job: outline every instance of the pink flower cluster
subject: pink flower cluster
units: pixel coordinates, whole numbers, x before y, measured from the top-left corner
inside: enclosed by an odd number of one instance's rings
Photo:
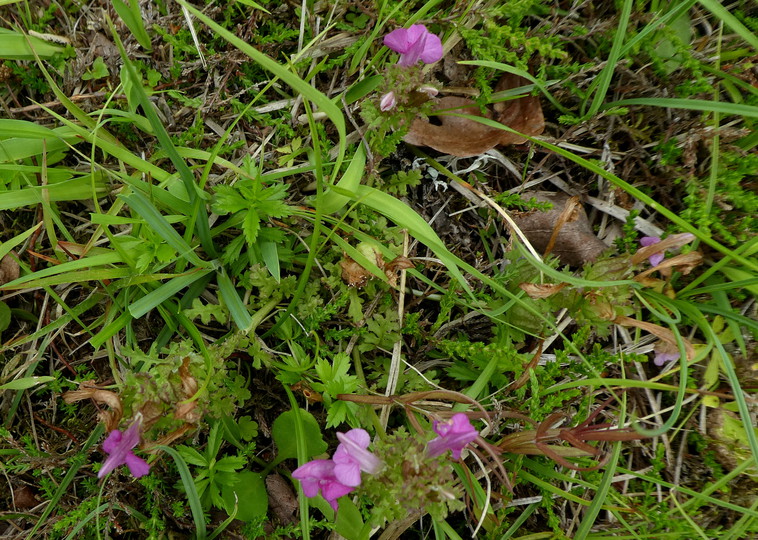
[[[338,510],[337,499],[352,492],[361,482],[361,472],[376,474],[384,463],[367,449],[370,443],[370,435],[364,429],[353,429],[345,433],[336,433],[340,443],[331,459],[321,459],[313,460],[297,468],[291,475],[300,481],[306,497],[314,497],[321,493],[334,510]],[[455,459],[459,459],[463,448],[478,436],[478,431],[473,427],[465,414],[457,413],[447,422],[434,421],[433,430],[438,436],[427,444],[427,453],[428,457],[436,457],[450,450]]]

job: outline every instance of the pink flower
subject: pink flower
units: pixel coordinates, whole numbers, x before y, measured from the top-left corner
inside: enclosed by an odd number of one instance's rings
[[[680,359],[680,353],[659,352],[657,350],[654,359],[654,365],[661,367],[666,363],[674,361]]]
[[[640,239],[640,244],[644,247],[646,247],[657,244],[661,242],[661,238],[657,237],[651,237],[645,236]],[[664,259],[664,252],[659,252],[651,255],[648,259],[652,266],[656,266],[660,264]]]
[[[394,92],[391,91],[383,96],[380,101],[380,110],[384,112],[388,111],[392,109],[396,106],[396,100]]]
[[[361,481],[361,471],[374,474],[380,469],[382,464],[381,460],[367,450],[370,440],[369,434],[364,429],[353,429],[345,433],[336,433],[340,443],[332,458],[335,464],[334,474],[339,482],[348,486],[358,486]]]
[[[434,422],[433,429],[438,437],[429,442],[427,448],[428,454],[431,458],[443,454],[447,449],[451,450],[454,459],[459,459],[463,448],[478,436],[478,432],[471,424],[467,416],[462,413],[457,413],[447,422]]]
[[[407,29],[400,28],[391,32],[384,37],[384,45],[396,52],[400,53],[399,66],[408,67],[416,65],[420,59],[425,63],[432,63],[441,59],[443,55],[442,45],[439,37],[429,32],[424,25],[416,24]]]
[[[132,450],[140,443],[141,414],[129,427],[124,433],[119,430],[112,430],[103,443],[102,448],[108,455],[101,468],[98,473],[98,477],[102,478],[119,466],[126,464],[131,474],[136,478],[141,477],[149,473],[150,467],[146,461],[136,456]]]
[[[321,491],[322,495],[336,512],[338,509],[337,499],[353,491],[356,487],[346,485],[340,482],[336,477],[334,473],[335,467],[335,462],[331,460],[319,459],[309,462],[297,468],[292,474],[293,477],[300,480],[304,494],[308,497],[315,497]]]

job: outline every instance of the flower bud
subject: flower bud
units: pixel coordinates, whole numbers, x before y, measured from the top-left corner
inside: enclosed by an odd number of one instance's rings
[[[394,108],[397,104],[394,92],[390,91],[390,92],[381,97],[380,104],[380,110],[384,112],[388,111]]]

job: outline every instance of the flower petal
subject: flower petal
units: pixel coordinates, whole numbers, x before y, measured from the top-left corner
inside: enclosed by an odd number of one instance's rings
[[[409,42],[408,38],[409,30],[404,28],[399,28],[384,36],[383,44],[394,51],[402,54],[405,53],[409,46]]]
[[[643,247],[647,247],[651,245],[656,244],[661,242],[661,238],[657,237],[653,237],[645,236],[640,238],[640,243]]]
[[[123,435],[120,430],[112,430],[102,444],[102,448],[106,453],[110,454],[114,452],[119,445]]]
[[[662,263],[665,257],[666,256],[662,253],[655,253],[648,258],[649,263],[653,266],[657,266]]]
[[[126,465],[128,466],[130,472],[134,478],[139,478],[148,474],[150,470],[149,464],[143,459],[137,456],[133,452],[129,452],[125,458]]]
[[[355,487],[361,484],[361,472],[360,467],[355,461],[350,463],[336,464],[334,468],[334,476],[338,482],[347,486]]]
[[[336,501],[339,497],[346,495],[354,490],[354,488],[349,486],[344,485],[336,481],[332,481],[322,486],[322,494],[336,512],[338,508]]]
[[[337,433],[337,436],[341,443],[335,452],[333,459],[338,464],[347,464],[352,462],[358,466],[360,470],[372,474],[376,473],[381,467],[382,463],[380,459],[366,449],[370,443],[370,437],[366,431],[361,429],[353,429],[346,433]]]
[[[443,56],[443,50],[440,38],[437,35],[429,33],[425,38],[423,51],[421,53],[420,58],[425,63],[433,63],[439,61]]]

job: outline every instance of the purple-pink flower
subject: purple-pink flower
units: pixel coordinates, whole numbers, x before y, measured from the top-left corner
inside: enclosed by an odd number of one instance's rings
[[[355,486],[348,486],[338,481],[334,473],[335,463],[330,459],[317,459],[309,462],[297,468],[291,475],[300,481],[303,489],[303,493],[308,497],[315,497],[320,492],[336,512],[338,508],[337,499],[349,493],[355,489]]]
[[[640,239],[640,244],[644,247],[646,247],[657,244],[661,242],[661,237],[653,237],[645,236]],[[660,264],[664,259],[664,252],[658,252],[649,256],[648,260],[652,266],[656,266]]]
[[[301,481],[304,494],[308,497],[315,497],[320,492],[336,512],[338,508],[337,499],[353,491],[361,482],[361,471],[371,474],[378,472],[382,465],[382,461],[366,449],[370,443],[370,436],[364,429],[353,429],[345,433],[336,433],[340,443],[332,459],[319,459],[311,461],[299,467],[292,473],[293,477]]]
[[[390,91],[381,98],[380,103],[380,110],[384,112],[388,111],[394,108],[397,104],[396,99],[394,92]]]
[[[680,359],[680,353],[677,346],[674,345],[667,342],[659,341],[654,349],[655,356],[654,357],[654,364],[661,368],[664,364]]]
[[[380,468],[382,463],[380,459],[367,450],[371,438],[364,429],[353,429],[345,433],[336,433],[340,443],[332,458],[335,464],[334,473],[338,480],[342,483],[349,486],[358,486],[361,481],[360,471],[375,474]]]
[[[478,436],[478,431],[474,428],[465,414],[461,413],[455,413],[448,422],[442,422],[434,421],[433,428],[438,437],[429,442],[427,446],[427,452],[430,457],[435,457],[441,455],[447,450],[451,450],[454,459],[459,459],[463,448]]]
[[[110,432],[102,445],[102,450],[109,455],[104,462],[98,473],[98,477],[102,478],[119,466],[126,464],[130,472],[135,478],[139,478],[149,473],[150,467],[146,461],[136,456],[132,449],[139,444],[140,440],[141,416],[139,416],[129,427],[124,433],[117,429]]]
[[[443,55],[442,45],[439,37],[429,32],[424,25],[416,24],[406,29],[402,27],[391,32],[384,37],[384,45],[396,52],[400,53],[400,58],[397,64],[404,67],[414,66],[420,60],[426,63],[432,63],[441,59]]]

